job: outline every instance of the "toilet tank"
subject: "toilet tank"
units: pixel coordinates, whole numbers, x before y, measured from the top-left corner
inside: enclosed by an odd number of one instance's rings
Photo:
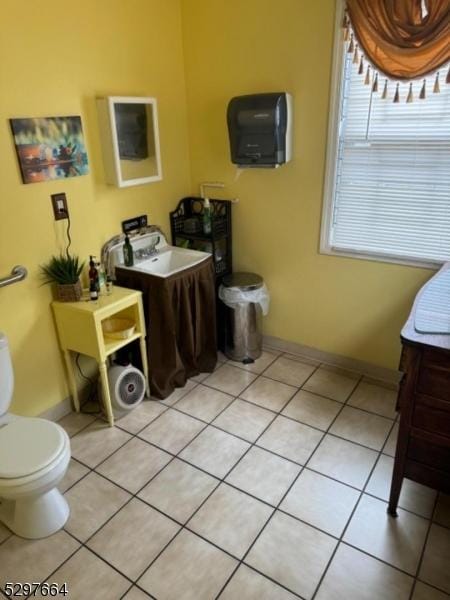
[[[11,403],[14,383],[13,369],[9,349],[8,339],[4,333],[0,332],[0,416],[4,415],[9,409]]]

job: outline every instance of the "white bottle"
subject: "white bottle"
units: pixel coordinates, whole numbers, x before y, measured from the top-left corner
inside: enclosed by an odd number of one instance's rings
[[[208,198],[204,198],[203,215],[203,230],[204,234],[208,235],[211,234],[212,227],[211,226],[211,209],[210,202]]]

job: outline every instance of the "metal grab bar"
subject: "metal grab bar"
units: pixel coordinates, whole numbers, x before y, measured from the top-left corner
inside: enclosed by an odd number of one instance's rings
[[[28,273],[26,268],[22,266],[18,265],[13,268],[10,275],[1,279],[0,280],[0,288],[10,285],[16,282],[21,281],[26,278]]]

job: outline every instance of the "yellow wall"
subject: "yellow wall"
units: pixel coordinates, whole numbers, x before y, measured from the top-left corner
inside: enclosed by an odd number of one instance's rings
[[[98,255],[103,242],[120,230],[120,220],[147,212],[151,222],[168,227],[168,213],[190,187],[188,155],[185,92],[179,0],[80,0],[70,5],[52,0],[22,3],[15,0],[2,0],[0,28],[0,148],[1,163],[0,186],[0,276],[6,275],[15,264],[23,264],[30,270],[27,281],[0,290],[0,331],[5,331],[10,340],[16,380],[13,411],[26,415],[38,414],[67,397],[68,392],[50,309],[51,291],[48,286],[40,287],[38,266],[59,250],[63,230],[53,222],[50,194],[63,191],[67,194],[72,221],[73,249],[84,258],[91,253]],[[158,100],[163,176],[163,182],[120,190],[104,184],[96,111],[95,98],[102,95],[138,95],[155,96]],[[91,171],[90,175],[61,181],[22,185],[8,122],[9,117],[29,117],[79,114],[82,118]]]
[[[186,73],[193,191],[197,190],[197,182],[218,179],[229,184],[223,197],[239,197],[241,202],[233,207],[235,268],[260,272],[266,280],[272,296],[271,312],[265,321],[265,333],[284,339],[391,368],[397,368],[399,353],[399,333],[417,289],[431,275],[430,271],[402,266],[318,254],[325,158],[334,19],[334,0],[226,0],[184,0],[182,16]],[[229,98],[241,94],[285,90],[293,94],[295,127],[294,157],[291,163],[276,170],[248,170],[233,184],[236,172],[230,161],[225,115]]]
[[[264,322],[267,334],[384,366],[396,367],[399,349],[398,334],[416,290],[431,272],[407,267],[324,256],[318,254],[334,15],[334,0],[226,0],[181,0],[160,0],[81,0],[69,8],[54,0],[37,4],[3,0],[0,27],[0,154],[2,161],[0,184],[0,276],[6,275],[14,264],[24,264],[31,273],[25,282],[0,290],[0,328],[10,337],[16,380],[13,410],[24,415],[37,415],[69,395],[50,310],[51,290],[40,285],[37,267],[60,248],[64,232],[53,221],[49,194],[66,191],[72,218],[73,249],[83,257],[98,252],[104,241],[119,230],[121,219],[148,212],[151,221],[168,227],[168,212],[189,189],[197,193],[199,181],[218,179],[229,183],[224,197],[237,196],[242,200],[234,208],[235,268],[259,271],[267,281],[273,299],[270,315]],[[120,190],[104,184],[94,97],[102,95],[150,95],[158,98],[163,175],[163,182]],[[295,150],[293,162],[276,171],[247,171],[233,184],[236,171],[230,164],[225,116],[228,100],[236,94],[287,89],[295,98]],[[91,170],[89,176],[33,185],[22,185],[8,123],[10,117],[44,116],[78,114],[82,117]]]

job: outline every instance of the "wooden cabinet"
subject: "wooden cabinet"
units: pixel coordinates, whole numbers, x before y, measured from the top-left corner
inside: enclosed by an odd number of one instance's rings
[[[389,513],[395,516],[403,478],[406,477],[450,494],[450,349],[436,348],[417,341],[412,341],[402,338],[403,345],[400,369],[404,374],[400,387],[398,398],[398,407],[400,411],[400,423],[389,505]]]

